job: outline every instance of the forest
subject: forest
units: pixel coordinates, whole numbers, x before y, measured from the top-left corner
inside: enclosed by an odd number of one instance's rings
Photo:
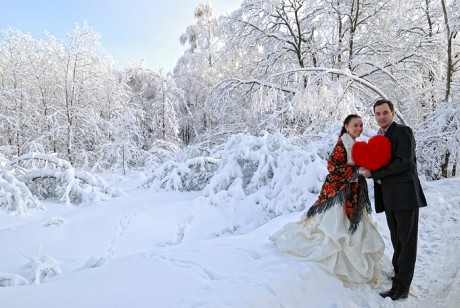
[[[85,185],[96,187],[99,194],[115,194],[92,173],[100,172],[128,172],[135,169],[151,170],[146,186],[162,178],[161,187],[182,190],[203,189],[226,152],[221,149],[225,144],[245,140],[235,135],[264,136],[275,142],[286,142],[301,148],[308,148],[326,135],[336,135],[345,116],[350,113],[362,115],[365,126],[365,138],[375,134],[376,127],[372,107],[375,100],[385,98],[395,102],[397,122],[411,126],[416,136],[419,173],[430,181],[458,175],[460,140],[460,3],[456,0],[401,1],[395,0],[244,0],[240,8],[226,16],[213,16],[212,1],[198,5],[194,11],[195,23],[188,26],[178,40],[187,48],[171,72],[154,71],[135,61],[120,69],[101,43],[101,34],[86,22],[76,24],[65,41],[56,39],[51,33],[44,39],[39,39],[12,27],[0,30],[0,184],[11,196],[2,195],[0,207],[12,207],[13,196],[20,196],[29,207],[37,203],[36,196],[43,198],[56,193],[65,202],[84,198]],[[184,172],[178,173],[177,165],[184,162],[188,165],[187,177],[196,179],[186,183]],[[319,150],[313,154],[327,159],[327,152]]]

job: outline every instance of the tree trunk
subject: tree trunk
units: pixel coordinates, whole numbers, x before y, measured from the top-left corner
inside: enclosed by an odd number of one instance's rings
[[[443,99],[447,102],[449,100],[452,80],[453,67],[452,62],[452,42],[453,36],[451,32],[449,19],[448,17],[447,10],[445,2],[445,0],[441,0],[446,30],[447,44],[447,57],[446,80],[446,84],[445,99]]]
[[[446,178],[449,176],[448,171],[450,156],[450,152],[447,152],[444,157],[444,161],[442,165],[441,166],[442,175],[445,179]]]

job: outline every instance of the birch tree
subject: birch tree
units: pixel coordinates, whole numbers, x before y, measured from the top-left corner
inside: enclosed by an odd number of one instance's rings
[[[222,73],[220,70],[223,66],[218,62],[222,60],[219,52],[221,43],[220,39],[219,21],[213,17],[213,11],[211,2],[199,4],[194,10],[195,24],[189,25],[179,39],[182,45],[187,45],[188,47],[183,56],[180,57],[174,69],[174,78],[177,82],[177,86],[185,90],[184,95],[188,109],[191,113],[191,117],[189,117],[187,122],[182,125],[180,134],[183,136],[183,141],[189,142],[195,138],[197,134],[201,134],[212,126],[212,121],[205,104],[209,92],[220,77]]]
[[[158,128],[159,135],[158,138],[175,144],[179,143],[178,135],[179,133],[179,123],[175,107],[183,104],[183,93],[176,85],[174,80],[169,76],[159,74],[156,79],[155,87],[157,94],[151,105],[155,111],[154,121]]]
[[[457,39],[457,35],[460,30],[460,1],[455,0],[450,2],[450,4],[445,0],[440,0],[442,7],[444,21],[446,40],[446,65],[445,92],[444,101],[450,101],[451,97],[453,75],[460,70],[460,39]]]

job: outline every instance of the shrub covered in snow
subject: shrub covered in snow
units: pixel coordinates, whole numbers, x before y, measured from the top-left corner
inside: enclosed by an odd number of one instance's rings
[[[166,162],[172,159],[173,156],[178,152],[179,152],[179,148],[176,144],[159,139],[154,141],[153,142],[149,150],[144,159],[144,164],[146,168],[153,168],[157,167]]]
[[[13,174],[6,169],[0,166],[0,208],[6,209],[7,211],[21,213],[25,212],[29,208],[36,208],[41,209],[44,207],[41,203],[30,191],[26,185],[22,182],[17,180]]]
[[[47,227],[61,227],[68,222],[65,218],[61,217],[53,217],[44,225]]]
[[[230,225],[225,228],[228,232],[233,232],[246,226],[260,225],[272,217],[285,213],[303,210],[313,203],[327,174],[326,163],[317,153],[324,151],[323,146],[304,150],[294,145],[279,133],[271,134],[266,132],[259,136],[244,134],[233,135],[225,144],[208,151],[211,156],[191,158],[183,162],[169,161],[153,171],[146,185],[158,189],[187,191],[194,190],[203,190],[204,202],[219,207],[228,219]]]
[[[56,260],[51,257],[47,255],[43,255],[41,252],[41,247],[39,247],[38,253],[36,257],[32,258],[27,257],[29,260],[28,264],[27,264],[30,269],[29,281],[33,282],[35,284],[39,284],[47,281],[53,277],[61,273],[62,271],[59,264]]]
[[[327,173],[324,163],[315,150],[303,150],[293,145],[279,133],[275,134],[265,133],[261,136],[253,136],[242,134],[234,135],[227,143],[221,154],[223,158],[217,170],[204,190],[204,195],[210,198],[211,202],[216,205],[223,199],[247,199],[272,216],[288,212],[304,210],[307,205],[308,199],[316,196]]]
[[[197,157],[184,161],[186,162],[179,162],[172,160],[167,162],[156,168],[153,168],[151,176],[148,179],[144,184],[144,186],[153,188],[157,190],[161,189],[168,190],[188,191],[195,190],[202,190],[209,181],[209,179],[217,169],[218,159],[210,157]]]
[[[16,274],[0,273],[0,287],[20,286],[29,284],[29,281],[25,278],[21,276]]]
[[[58,197],[60,201],[70,204],[72,202],[78,202],[94,200],[105,199],[112,196],[116,196],[119,192],[114,190],[99,176],[83,171],[76,170],[67,160],[60,159],[55,156],[39,153],[30,153],[25,155],[21,156],[6,164],[5,168],[9,169],[16,179],[26,184],[30,191],[36,196],[43,199],[51,197]]]

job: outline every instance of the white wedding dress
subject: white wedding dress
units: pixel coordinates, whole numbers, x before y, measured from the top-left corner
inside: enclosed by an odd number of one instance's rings
[[[312,261],[345,282],[375,284],[381,279],[381,261],[384,251],[384,243],[369,214],[365,213],[355,232],[351,234],[349,230],[349,221],[341,205],[337,204],[329,210],[301,221],[287,224],[270,238],[280,251],[299,257],[307,261]]]

